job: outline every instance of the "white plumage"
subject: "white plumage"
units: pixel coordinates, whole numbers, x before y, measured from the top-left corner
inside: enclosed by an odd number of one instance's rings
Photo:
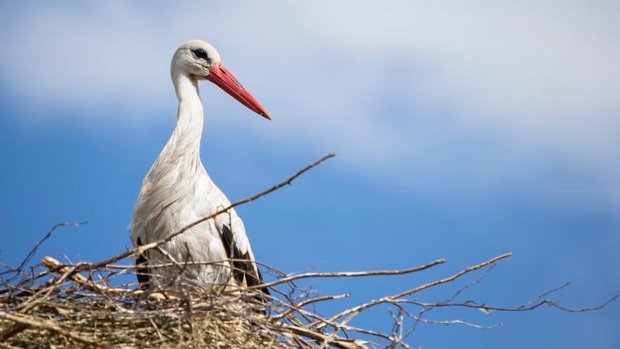
[[[131,225],[131,238],[134,246],[144,245],[167,237],[195,221],[229,205],[229,201],[219,188],[211,180],[200,159],[200,145],[203,126],[203,110],[198,87],[198,80],[210,80],[252,110],[269,119],[269,114],[241,85],[228,70],[222,66],[219,54],[211,45],[203,41],[191,40],[180,46],[175,53],[171,65],[171,76],[179,102],[176,126],[164,148],[144,179],[137,202]],[[143,285],[152,287],[171,284],[190,284],[202,287],[209,287],[234,283],[241,286],[261,284],[262,279],[254,261],[254,256],[242,221],[233,208],[230,211],[193,227],[184,233],[139,257],[137,261],[143,268],[139,269],[138,278]],[[177,263],[178,266],[160,268],[155,265]],[[214,265],[198,262],[221,262]]]

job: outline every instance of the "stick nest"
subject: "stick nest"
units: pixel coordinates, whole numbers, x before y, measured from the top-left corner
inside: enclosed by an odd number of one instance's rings
[[[318,346],[348,348],[366,348],[362,341],[343,338],[334,333],[309,326],[308,317],[297,311],[295,301],[269,300],[264,304],[260,291],[243,289],[220,291],[197,289],[142,291],[132,282],[119,287],[108,286],[134,272],[134,266],[111,265],[84,271],[86,264],[63,264],[50,257],[45,257],[39,265],[32,267],[29,272],[7,268],[1,272],[3,278],[0,293],[0,342],[7,347],[28,348],[53,347],[130,348],[145,347],[204,348],[301,348]],[[272,287],[271,291],[281,293],[280,289]]]
[[[487,326],[458,319],[446,320],[432,320],[425,317],[434,309],[457,308],[479,310],[486,314],[494,312],[524,312],[547,306],[574,313],[600,310],[620,297],[620,292],[597,306],[581,308],[567,307],[549,298],[551,294],[566,288],[568,283],[548,291],[526,303],[511,307],[492,306],[486,303],[459,299],[465,290],[480,283],[498,262],[511,256],[508,252],[435,280],[353,306],[329,317],[322,316],[314,309],[315,304],[345,298],[350,294],[314,296],[311,292],[296,285],[299,279],[367,277],[391,275],[399,276],[423,271],[445,263],[444,258],[409,269],[350,272],[321,272],[289,275],[263,265],[276,275],[276,280],[258,287],[217,291],[184,287],[167,288],[145,291],[139,289],[134,281],[136,268],[130,258],[155,248],[195,226],[226,212],[234,207],[251,202],[290,184],[304,173],[335,155],[329,154],[305,167],[286,180],[260,193],[234,203],[194,222],[162,240],[128,250],[98,262],[62,263],[50,257],[43,258],[40,264],[26,268],[40,245],[51,236],[55,229],[64,226],[78,226],[83,223],[58,223],[35,246],[18,267],[0,266],[0,347],[15,348],[147,348],[151,347],[190,348],[334,348],[354,349],[372,347],[411,348],[405,341],[420,323],[447,325],[462,325],[480,329],[493,329],[501,324]],[[433,302],[425,302],[413,297],[420,292],[449,283],[482,269],[487,269],[483,275],[459,288],[448,298]],[[351,326],[351,321],[369,309],[385,305],[392,319],[389,332]],[[164,267],[178,267],[182,273],[185,266],[175,262]],[[262,295],[261,287],[269,289],[271,296]],[[129,265],[116,265],[124,259]],[[411,322],[407,328],[404,324],[405,320]]]

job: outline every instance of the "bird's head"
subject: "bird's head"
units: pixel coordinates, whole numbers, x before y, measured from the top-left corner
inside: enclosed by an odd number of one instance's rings
[[[220,56],[213,46],[206,42],[201,40],[190,40],[180,46],[176,51],[172,60],[172,71],[187,75],[197,80],[209,80],[247,107],[262,116],[270,120],[272,119],[269,114],[263,106],[247,91],[235,77],[235,76],[222,65]]]

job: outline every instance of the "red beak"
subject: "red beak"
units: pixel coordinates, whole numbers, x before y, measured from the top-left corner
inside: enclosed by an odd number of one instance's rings
[[[208,79],[234,98],[247,107],[262,116],[270,120],[272,119],[269,114],[263,106],[248,92],[234,76],[234,75],[223,66],[220,64],[212,66],[209,70],[210,72]]]

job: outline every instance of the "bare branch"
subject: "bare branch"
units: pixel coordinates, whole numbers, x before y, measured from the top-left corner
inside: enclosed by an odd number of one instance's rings
[[[37,242],[15,270],[8,270],[11,272],[20,273],[24,267],[29,263],[36,252],[43,243],[52,236],[53,233],[59,228],[68,226],[77,227],[87,224],[87,222],[63,222],[55,224],[46,234],[42,239]]]
[[[500,323],[492,325],[486,326],[472,323],[461,320],[455,319],[457,320],[431,320],[422,318],[414,317],[415,320],[421,322],[429,324],[434,324],[447,325],[445,326],[452,325],[462,325],[478,329],[486,329],[484,330],[494,329],[503,325]]]
[[[430,263],[420,266],[405,269],[395,270],[379,270],[371,271],[349,272],[312,272],[288,276],[272,282],[266,283],[264,285],[256,286],[249,289],[254,289],[274,286],[291,282],[307,278],[338,278],[361,277],[377,276],[402,275],[422,271],[433,267],[437,265],[446,263],[445,259],[439,259]]]
[[[329,318],[330,322],[334,321],[345,316],[358,314],[368,308],[385,303],[394,303],[403,298],[410,295],[432,287],[452,281],[464,275],[494,263],[502,259],[510,257],[512,254],[508,252],[490,259],[486,261],[467,268],[459,272],[448,277],[425,284],[399,293],[389,296],[383,297],[361,305],[348,309]]]

